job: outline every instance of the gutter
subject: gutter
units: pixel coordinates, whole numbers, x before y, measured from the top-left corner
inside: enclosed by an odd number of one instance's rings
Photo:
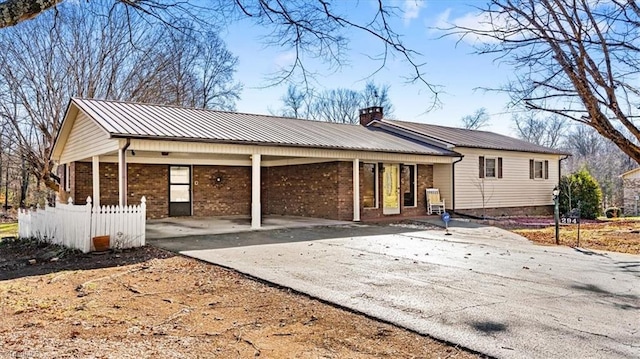
[[[452,212],[455,213],[455,164],[461,161],[463,161],[462,160],[464,156],[462,154],[457,161],[452,162],[452,208]]]

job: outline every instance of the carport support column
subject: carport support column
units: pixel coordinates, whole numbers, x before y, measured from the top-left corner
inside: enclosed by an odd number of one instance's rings
[[[130,144],[130,140],[128,138],[125,145],[120,147],[118,153],[118,167],[119,201],[119,206],[126,206],[127,202],[127,172],[126,155],[126,151]]]
[[[99,161],[99,156],[92,156],[92,186],[93,192],[92,190],[93,206],[100,208],[100,184]]]
[[[261,198],[260,200],[261,192],[261,154],[252,154],[252,177],[251,181],[252,185],[252,194],[251,217],[251,229],[259,229],[261,226]]]
[[[359,163],[359,159],[354,159],[353,162],[353,221],[356,222],[360,221],[360,192]]]

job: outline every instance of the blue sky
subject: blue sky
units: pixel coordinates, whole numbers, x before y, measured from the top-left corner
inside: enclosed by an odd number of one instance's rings
[[[515,136],[510,114],[506,108],[508,98],[505,94],[478,90],[483,87],[495,88],[506,83],[513,74],[508,65],[496,63],[490,55],[476,55],[468,42],[460,42],[454,37],[440,38],[441,33],[433,28],[446,23],[477,24],[479,18],[474,6],[483,6],[485,1],[403,0],[386,1],[400,10],[392,24],[407,46],[422,54],[416,60],[427,64],[423,69],[427,81],[442,87],[441,108],[425,112],[431,101],[430,93],[424,84],[407,84],[406,79],[412,69],[399,58],[391,59],[384,69],[373,75],[379,64],[368,57],[380,54],[381,44],[363,33],[353,32],[349,34],[350,48],[347,54],[348,63],[337,71],[333,71],[324,64],[312,59],[306,60],[305,65],[318,73],[314,87],[321,90],[342,87],[358,90],[363,88],[367,80],[390,85],[390,98],[395,109],[394,119],[452,126],[459,126],[461,117],[472,113],[480,107],[486,107],[491,117],[491,126],[482,129]],[[286,48],[266,47],[260,39],[267,33],[262,27],[243,21],[234,25],[221,34],[230,50],[240,59],[236,79],[244,83],[244,89],[237,104],[237,111],[255,113],[276,113],[281,106],[280,98],[285,92],[287,84],[270,87],[269,75],[291,62],[293,55]],[[377,4],[372,0],[350,1],[339,10],[354,14],[350,18],[364,21]]]

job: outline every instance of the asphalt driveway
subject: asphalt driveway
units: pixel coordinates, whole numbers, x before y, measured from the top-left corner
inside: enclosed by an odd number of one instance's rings
[[[242,272],[446,341],[450,341],[492,356],[508,358],[640,358],[640,256],[586,251],[562,247],[537,246],[518,236],[493,227],[452,229],[452,235],[446,237],[442,230],[422,230],[393,227],[346,225],[342,226],[255,232],[156,242],[160,246],[172,245],[174,250],[184,249],[183,254],[235,269]]]

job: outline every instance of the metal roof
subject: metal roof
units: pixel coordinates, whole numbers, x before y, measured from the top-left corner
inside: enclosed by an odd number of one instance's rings
[[[378,124],[391,126],[393,128],[397,128],[455,146],[456,147],[465,147],[500,150],[555,154],[568,155],[569,153],[511,137],[491,132],[485,131],[451,127],[429,124],[390,120],[378,120]]]
[[[261,145],[273,145],[403,153],[445,156],[460,156],[449,150],[392,134],[376,128],[357,125],[341,124],[272,116],[179,107],[171,106],[76,98],[70,101],[88,115],[113,137],[182,140]]]

